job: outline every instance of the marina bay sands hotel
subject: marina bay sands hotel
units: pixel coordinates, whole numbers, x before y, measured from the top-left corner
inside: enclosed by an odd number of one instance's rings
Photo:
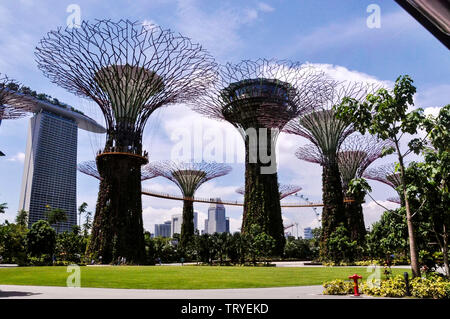
[[[77,135],[78,128],[95,133],[102,133],[106,131],[100,124],[83,114],[67,107],[55,105],[45,101],[36,99],[33,104],[34,116],[30,119],[28,134],[19,208],[29,212],[29,227],[38,220],[46,218],[46,206],[62,209],[67,213],[67,222],[61,223],[59,231],[70,231],[73,225],[77,224],[76,180],[77,168]]]

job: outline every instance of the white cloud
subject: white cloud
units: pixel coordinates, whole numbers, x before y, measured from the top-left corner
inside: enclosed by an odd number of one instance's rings
[[[370,226],[381,218],[381,216],[386,209],[383,208],[373,201],[370,201],[370,202],[363,204],[363,209],[364,219],[366,227]],[[399,205],[388,201],[376,201],[380,204],[389,209],[395,209],[399,207]]]
[[[437,85],[426,89],[418,90],[415,96],[415,100],[414,102],[416,107],[420,107],[428,110],[429,114],[438,115],[433,113],[440,108],[450,103],[450,84],[440,84],[442,85]]]
[[[411,32],[411,30],[420,29],[420,25],[415,20],[402,10],[382,15],[381,28],[377,29],[369,29],[366,24],[366,16],[349,21],[342,21],[317,28],[308,34],[301,34],[291,43],[295,43],[285,49],[285,56],[293,56],[297,51],[319,52],[336,47],[351,49],[359,47],[366,43],[370,45],[367,41],[379,43],[395,40],[402,33]]]
[[[25,155],[25,153],[21,152],[20,152],[15,155],[9,158],[7,158],[8,161],[15,162],[24,163]]]
[[[234,7],[228,6],[222,3],[218,8],[212,12],[207,12],[202,9],[202,5],[195,0],[178,0],[176,14],[177,19],[175,22],[177,30],[201,43],[216,56],[224,56],[229,53],[233,53],[238,48],[244,44],[240,37],[239,30],[243,27],[255,21],[259,16],[259,12],[270,12],[270,6],[263,4],[258,5],[257,9],[241,6]]]
[[[273,12],[275,9],[268,4],[263,2],[259,2],[258,5],[258,9],[262,12]]]

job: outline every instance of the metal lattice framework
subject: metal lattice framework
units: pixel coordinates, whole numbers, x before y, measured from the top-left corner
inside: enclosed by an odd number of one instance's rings
[[[323,100],[329,88],[329,84],[324,74],[318,71],[311,66],[285,61],[259,59],[255,61],[246,60],[236,64],[228,63],[219,67],[218,81],[204,95],[194,101],[191,108],[202,114],[215,119],[228,121],[238,129],[245,139],[245,131],[250,128],[271,128],[281,130],[288,121],[313,108],[317,102]]]
[[[376,159],[380,158],[383,150],[393,146],[392,142],[388,140],[383,141],[375,136],[367,135],[353,134],[346,138],[340,148],[337,158],[344,191],[351,179],[361,177],[369,165],[371,165]],[[322,165],[326,165],[326,160],[324,154],[313,144],[307,144],[297,149],[295,155],[301,160]]]
[[[363,177],[369,179],[381,182],[390,186],[395,189],[401,185],[400,173],[396,171],[396,163],[391,163],[368,169],[364,172]]]
[[[402,203],[401,199],[399,198],[401,197],[390,197],[386,199],[388,200],[387,201],[397,204],[401,205]]]
[[[175,183],[180,189],[184,197],[193,197],[197,189],[204,183],[212,179],[228,174],[231,170],[230,166],[220,163],[194,162],[185,162],[179,163],[172,161],[164,161],[152,163],[143,167],[146,172],[158,176],[164,177]]]
[[[20,84],[4,75],[0,74],[0,120],[18,119],[23,117],[30,113],[32,108],[32,100],[18,93],[20,88]]]
[[[346,139],[343,143],[338,154],[338,162],[343,184],[343,188],[346,189],[350,181],[354,178],[360,178],[368,167],[376,160],[381,157],[383,150],[394,146],[393,142],[386,140],[384,141],[372,135],[367,135],[353,134]]]
[[[352,125],[347,125],[343,120],[337,119],[332,107],[340,103],[344,97],[350,97],[359,101],[363,101],[368,94],[375,92],[378,86],[373,84],[361,82],[352,82],[342,83],[334,82],[332,90],[328,91],[327,99],[321,104],[311,111],[289,122],[285,127],[283,131],[287,133],[301,136],[307,139],[317,147],[316,151],[312,152],[314,158],[320,158],[319,163],[325,163],[333,158],[339,151],[342,144],[347,137],[355,131]],[[307,150],[311,152],[310,147]]]
[[[79,163],[77,169],[78,167],[78,171],[95,178],[99,180],[102,180],[102,176],[101,178],[99,171],[98,173],[97,165],[95,161],[84,161],[86,162]],[[145,168],[148,164],[141,168],[141,181],[143,181],[151,179],[157,176],[153,174],[153,173]]]
[[[142,132],[149,116],[159,107],[192,99],[201,94],[215,78],[215,64],[213,58],[198,44],[192,43],[190,39],[155,25],[145,25],[127,20],[116,22],[108,20],[97,20],[92,24],[84,21],[79,28],[67,28],[49,32],[40,42],[36,50],[38,66],[51,81],[79,96],[92,100],[98,104],[104,115],[108,132],[108,138],[105,150],[109,151],[113,146],[116,151],[140,153]]]
[[[296,185],[286,184],[280,184],[279,187],[280,199],[283,199],[302,190],[302,187]],[[245,195],[245,188],[243,187],[239,187],[241,188],[236,189],[236,193],[243,195]]]

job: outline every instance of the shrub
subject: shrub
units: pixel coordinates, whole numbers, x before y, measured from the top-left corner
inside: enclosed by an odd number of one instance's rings
[[[380,282],[379,285],[374,282],[376,281],[367,282],[363,283],[361,289],[362,293],[375,296],[388,297],[402,297],[406,295],[406,285],[402,276],[397,276]]]
[[[348,281],[339,280],[335,280],[333,281],[325,282],[323,285],[324,289],[323,294],[328,295],[342,295],[351,294],[353,291],[353,283],[352,283]]]
[[[33,224],[26,236],[26,243],[27,251],[31,257],[39,257],[44,254],[52,256],[54,252],[56,244],[56,233],[52,227],[50,226],[48,222],[43,220],[40,220]]]
[[[411,282],[412,291],[411,292],[412,296],[419,298],[430,298],[437,299],[450,298],[450,282],[446,281],[441,277],[435,276],[429,278],[422,278],[418,277],[413,279]]]
[[[378,265],[382,264],[377,260],[365,260],[361,261],[356,261],[354,264],[357,266],[365,266]]]

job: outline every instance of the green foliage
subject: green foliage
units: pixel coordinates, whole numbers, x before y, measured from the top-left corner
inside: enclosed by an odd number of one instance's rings
[[[41,257],[45,254],[51,257],[54,253],[56,244],[56,232],[50,225],[47,221],[40,220],[35,223],[31,227],[26,236],[26,247],[28,254],[32,257]]]
[[[412,286],[411,292],[412,296],[419,298],[447,299],[450,298],[450,281],[445,281],[442,277],[438,276],[432,276],[429,278],[424,278],[418,277],[411,280],[411,288]]]
[[[26,237],[26,230],[19,225],[6,223],[5,225],[0,225],[0,255],[3,263],[16,263],[21,265],[26,263],[27,256],[26,255],[25,239]]]
[[[67,261],[76,263],[80,263],[82,255],[86,248],[86,243],[83,237],[76,231],[70,232],[63,232],[57,236],[55,253],[57,260],[62,261]]]
[[[408,249],[408,234],[406,221],[403,210],[397,210],[395,211],[388,211],[384,212],[379,221],[375,222],[372,226],[372,231],[366,236],[367,248],[367,253],[373,258],[381,258],[383,259],[392,254],[406,254]]]
[[[8,208],[7,203],[1,203],[0,206],[0,213],[5,213],[7,208]]]
[[[404,280],[402,276],[395,276],[388,279],[384,280],[377,284],[375,280],[363,282],[361,286],[361,292],[365,294],[376,296],[387,297],[404,297],[406,294],[406,285]]]
[[[323,290],[323,294],[328,295],[344,295],[351,294],[353,291],[353,283],[349,281],[345,281],[341,280],[336,280],[331,281],[323,283],[323,287],[326,288]]]
[[[46,215],[48,221],[50,225],[56,225],[56,229],[59,234],[59,227],[62,222],[66,222],[68,219],[67,214],[64,210],[57,208],[53,208],[48,205],[46,206],[47,210]]]
[[[304,260],[312,260],[318,257],[314,239],[312,240],[300,239],[296,239],[290,236],[287,240],[284,251],[284,257],[289,259]]]
[[[18,211],[17,215],[15,220],[17,225],[18,225],[24,229],[26,229],[28,226],[28,212],[22,209],[23,210]]]
[[[370,186],[367,181],[363,178],[354,178],[349,182],[348,187],[347,195],[355,199],[355,200],[362,201],[367,193],[372,192],[372,190]]]
[[[420,298],[426,298],[441,299],[450,298],[450,282],[442,277],[437,275],[431,275],[427,278],[417,277],[412,279],[409,283],[410,292],[413,297]],[[375,296],[388,297],[406,297],[406,284],[402,276],[396,276],[382,281],[378,285],[373,281],[363,283],[361,289],[362,293]]]
[[[347,230],[343,224],[340,224],[336,229],[331,235],[327,243],[328,249],[328,256],[331,261],[339,263],[339,262],[344,261],[348,262],[353,261],[356,255],[357,243],[356,241],[351,241]]]

